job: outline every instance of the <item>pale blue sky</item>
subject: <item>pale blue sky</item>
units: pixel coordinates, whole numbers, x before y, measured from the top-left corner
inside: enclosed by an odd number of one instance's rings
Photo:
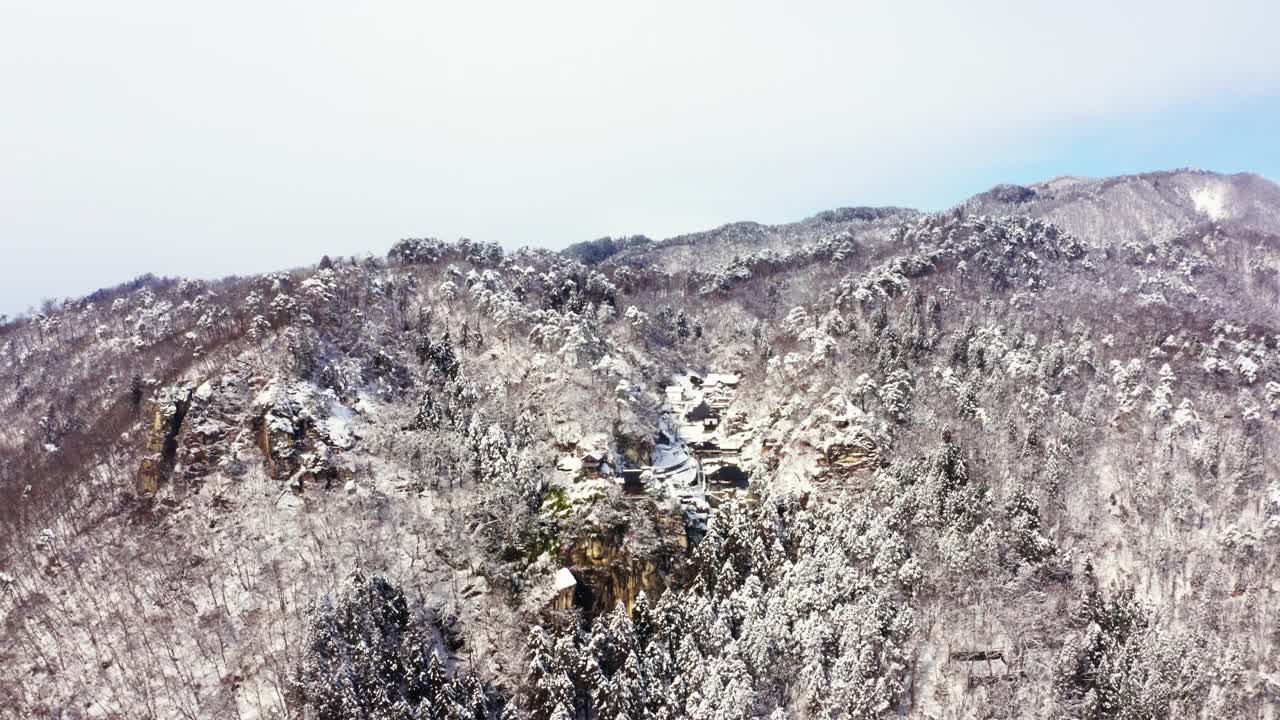
[[[1045,3],[984,0],[973,2],[515,2],[465,3],[268,0],[193,5],[162,0],[0,0],[0,312],[18,312],[46,297],[78,295],[148,272],[204,278],[310,264],[324,254],[382,253],[400,236],[429,235],[557,247],[607,234],[642,233],[658,238],[742,219],[779,223],[840,205],[889,204],[941,209],[999,182],[1029,182],[1063,174],[1097,176],[1187,166],[1280,178],[1280,53],[1274,51],[1280,4],[1270,0]]]

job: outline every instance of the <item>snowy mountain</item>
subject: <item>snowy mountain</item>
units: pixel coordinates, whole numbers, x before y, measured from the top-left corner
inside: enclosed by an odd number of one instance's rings
[[[1280,697],[1280,187],[1258,176],[1182,171],[997,187],[938,214],[898,208],[843,208],[779,227],[744,222],[660,241],[609,237],[556,252],[426,238],[399,240],[384,257],[326,258],[313,267],[213,282],[145,277],[0,325],[0,716],[70,718],[1056,718],[1277,717]]]

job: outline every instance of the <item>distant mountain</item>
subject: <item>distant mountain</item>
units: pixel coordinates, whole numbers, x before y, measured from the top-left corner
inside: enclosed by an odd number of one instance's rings
[[[1253,174],[1222,175],[1203,171],[1185,170],[1099,179],[1063,177],[1026,187],[1004,185],[977,196],[960,206],[966,213],[996,215],[1025,214],[1047,220],[1076,235],[1115,244],[1133,240],[1152,240],[1173,236],[1209,222],[1233,229],[1274,234],[1280,226],[1280,186]]]
[[[1211,222],[1231,232],[1274,234],[1280,226],[1280,186],[1254,174],[1223,175],[1199,170],[1181,170],[1099,179],[1062,177],[1029,186],[1001,185],[957,205],[952,212],[968,215],[1024,215],[1047,220],[1078,236],[1106,244],[1173,236]],[[654,263],[667,270],[679,264],[728,261],[732,255],[794,247],[840,231],[871,238],[884,236],[886,230],[926,214],[916,210],[894,207],[878,208],[856,207],[826,211],[799,222],[773,226],[750,222],[733,223],[711,230],[677,236],[663,241],[637,243],[623,252],[622,246],[595,261],[636,264]],[[711,250],[710,259],[700,253]]]
[[[900,223],[921,216],[920,212],[901,208],[881,208],[855,207],[826,211],[799,222],[774,226],[750,222],[733,223],[711,230],[677,236],[660,242],[636,245],[609,258],[614,264],[654,265],[669,271],[733,260],[733,256],[772,250],[781,251],[815,241],[825,236],[841,233],[886,238],[888,231]]]

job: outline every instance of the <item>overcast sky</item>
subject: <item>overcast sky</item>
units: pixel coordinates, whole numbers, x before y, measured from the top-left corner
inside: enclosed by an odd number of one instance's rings
[[[399,237],[432,235],[554,247],[607,234],[643,233],[658,238],[742,219],[779,223],[840,205],[898,204],[938,210],[1001,181],[1028,182],[1060,174],[1101,175],[1185,166],[1280,176],[1280,54],[1276,48],[1280,3],[1275,0],[927,2],[450,2],[234,2],[0,0],[0,312],[18,312],[46,297],[78,295],[148,272],[206,278],[314,263],[322,254],[383,253]]]

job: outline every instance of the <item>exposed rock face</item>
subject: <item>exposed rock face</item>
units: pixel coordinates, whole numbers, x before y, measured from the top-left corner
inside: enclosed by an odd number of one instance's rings
[[[290,478],[298,469],[298,459],[306,433],[306,423],[280,423],[280,418],[272,413],[255,416],[254,425],[259,447],[262,452],[269,476],[276,479]]]
[[[232,477],[244,472],[243,451],[256,444],[261,451],[268,474],[275,479],[291,479],[300,487],[305,481],[344,482],[352,474],[338,462],[338,452],[351,446],[352,439],[345,427],[337,425],[330,414],[331,400],[316,395],[314,388],[278,387],[271,385],[251,403],[252,379],[243,373],[232,373],[203,382],[186,383],[164,389],[147,405],[152,417],[145,454],[136,476],[140,492],[155,493],[171,476],[193,482],[217,471]]]
[[[842,478],[859,471],[875,469],[879,462],[879,450],[873,438],[864,434],[842,434],[832,438],[822,449],[822,455],[818,463],[821,471],[817,479]]]
[[[638,467],[649,464],[655,445],[652,434],[619,434],[617,437],[618,451],[626,462],[632,466]]]
[[[203,382],[194,391],[179,444],[176,469],[183,479],[190,481],[198,480],[217,470],[235,477],[244,471],[239,452],[247,442],[248,433],[245,409],[245,378],[234,373]]]
[[[872,472],[881,465],[883,444],[875,420],[853,403],[844,391],[834,390],[825,395],[809,414],[794,424],[784,420],[776,423],[762,440],[762,458],[767,466],[780,473],[806,477],[816,483],[846,483],[869,479]]]
[[[334,418],[330,413],[334,402],[306,383],[274,384],[269,385],[254,401],[253,429],[264,458],[268,473],[275,480],[289,479],[298,490],[308,481],[344,482],[351,477],[350,470],[337,462],[338,451],[350,447],[353,440],[345,428],[335,425]]]
[[[561,551],[561,560],[577,581],[573,593],[573,604],[584,609],[591,617],[608,612],[620,603],[631,609],[641,591],[655,598],[667,587],[670,578],[678,569],[679,560],[688,546],[682,520],[655,507],[654,525],[642,529],[621,527],[599,531],[581,536]]]
[[[179,435],[195,389],[193,385],[178,385],[163,389],[147,406],[153,420],[147,436],[146,453],[137,472],[137,484],[139,491],[154,495],[163,482],[167,481],[174,467]]]
[[[623,546],[622,535],[594,536],[581,539],[564,553],[564,560],[573,567],[575,576],[580,578],[576,593],[577,603],[593,616],[607,612],[621,602],[630,608],[641,591],[656,595],[665,586],[655,558],[634,556]]]

